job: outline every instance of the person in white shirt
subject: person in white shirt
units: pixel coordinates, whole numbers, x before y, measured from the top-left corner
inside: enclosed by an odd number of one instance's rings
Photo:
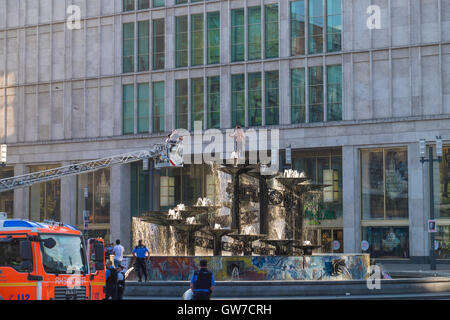
[[[116,244],[113,249],[114,255],[114,266],[120,266],[123,260],[124,248],[120,243],[120,239],[116,240]]]

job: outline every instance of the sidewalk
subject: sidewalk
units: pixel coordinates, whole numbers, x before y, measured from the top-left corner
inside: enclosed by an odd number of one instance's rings
[[[429,276],[450,277],[450,264],[437,264],[436,267],[437,270],[434,271],[430,270],[430,264],[411,264],[407,263],[403,264],[392,264],[380,262],[377,262],[377,265],[381,265],[384,271],[386,271],[389,275],[393,276],[406,277],[424,277]]]

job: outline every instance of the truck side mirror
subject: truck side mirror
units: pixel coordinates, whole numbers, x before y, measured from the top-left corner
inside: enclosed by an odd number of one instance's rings
[[[20,267],[21,270],[27,272],[31,272],[32,270],[32,264],[33,258],[31,242],[32,241],[26,240],[20,242],[20,257],[22,261]]]
[[[102,243],[98,242],[95,245],[94,250],[95,248],[95,269],[98,270],[102,270],[105,268],[104,263],[104,247]]]

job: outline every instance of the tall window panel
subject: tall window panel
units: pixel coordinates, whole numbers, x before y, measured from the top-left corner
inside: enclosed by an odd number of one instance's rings
[[[327,69],[327,121],[337,121],[342,120],[342,69],[341,65],[336,65],[334,66],[328,66]]]
[[[191,124],[191,128],[194,128],[194,123],[197,121],[204,123],[204,78],[195,78],[191,80],[191,109],[192,109],[191,113],[192,117],[191,118],[192,122]],[[202,127],[203,130],[203,124]]]
[[[208,64],[216,64],[220,63],[220,12],[211,12],[207,14],[207,26],[208,30],[207,37],[207,60]]]
[[[305,68],[299,69],[292,69],[291,72],[291,124],[301,123],[305,123],[306,119],[306,103],[305,84],[306,86],[305,77]]]
[[[143,84],[138,84],[138,102],[137,100],[138,106],[138,132],[140,133],[144,133],[149,132],[149,107],[150,109],[149,102],[149,84],[147,83],[141,83]]]
[[[342,21],[341,6],[341,0],[327,0],[327,51],[332,52],[341,51],[342,48],[341,43]]]
[[[290,8],[291,30],[291,55],[295,56],[296,55],[305,55],[305,1],[303,0],[301,1],[294,1],[290,3]]]
[[[139,21],[138,24],[138,71],[140,72],[149,70],[149,21]]]
[[[207,80],[208,91],[207,92],[207,117],[208,122],[207,125],[208,129],[211,128],[220,128],[220,76],[215,76],[211,77],[208,77]]]
[[[323,7],[323,0],[309,0],[309,54],[323,53],[323,30],[324,26]]]
[[[150,7],[150,0],[138,0],[138,10],[149,9]]]
[[[165,65],[165,19],[157,19],[153,21],[153,70],[164,69]]]
[[[153,102],[153,132],[156,133],[165,131],[165,82],[154,82],[152,90]]]
[[[134,39],[135,41],[134,34],[134,23],[127,23],[123,25],[123,64],[122,68],[124,73],[134,72]]]
[[[309,122],[324,122],[324,113],[323,108],[324,110],[323,99],[323,67],[310,67],[309,70]]]
[[[261,73],[249,73],[248,76],[248,118],[249,126],[262,126],[262,86]]]
[[[188,16],[177,16],[175,20],[176,22],[176,67],[186,67],[188,64]]]
[[[271,71],[265,73],[265,125],[278,125],[279,123],[279,71]]]
[[[232,75],[232,127],[239,125],[243,127],[245,126],[245,74],[239,74],[237,75]]]
[[[134,85],[124,85],[123,88],[123,134],[133,134],[134,132]]]
[[[257,59],[261,59],[261,7],[252,7],[248,9],[248,59],[251,60]]]
[[[279,34],[278,29],[279,31],[278,20],[278,4],[273,4],[265,6],[265,58],[274,58],[278,57],[279,53]]]
[[[175,4],[184,4],[188,3],[188,0],[176,0]]]
[[[165,0],[153,0],[153,8],[161,7],[165,6]]]
[[[176,81],[176,106],[175,104],[176,110],[176,128],[188,129],[188,79],[181,79]]]
[[[191,65],[193,66],[198,65],[202,65],[204,62],[204,27],[203,14],[197,14],[191,16]]]
[[[0,211],[2,212],[6,212],[7,214],[7,218],[11,220],[14,216],[14,190],[4,192],[0,193]],[[10,178],[14,177],[14,167],[6,167],[4,168],[0,168],[0,179],[3,179]]]
[[[54,180],[52,181],[44,182],[32,185],[29,189],[29,206],[30,220],[35,221],[41,221],[48,220],[61,221],[61,180]],[[30,173],[53,169],[61,166],[59,165],[47,165],[45,166],[33,166],[29,168]]]
[[[135,0],[123,0],[123,11],[134,11],[135,9]]]
[[[243,61],[245,60],[245,25],[244,8],[240,9],[236,9],[231,12],[232,27],[231,31],[232,35],[231,42],[231,47],[232,51],[231,53],[232,57],[231,58],[232,62]]]

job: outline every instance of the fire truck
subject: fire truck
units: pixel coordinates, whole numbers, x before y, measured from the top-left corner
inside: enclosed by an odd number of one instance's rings
[[[84,239],[82,231],[71,225],[53,221],[36,222],[27,220],[15,219],[6,219],[6,215],[0,215],[0,300],[104,300],[105,270],[104,239]],[[156,144],[149,150],[137,151],[57,168],[4,179],[0,179],[0,192],[8,191],[31,186],[34,184],[95,171],[104,168],[136,162],[143,161],[145,171],[150,159],[154,160],[156,168],[173,167],[183,167],[182,138],[177,141],[169,141],[164,144]],[[4,158],[2,145],[2,162],[6,162]]]
[[[7,300],[99,300],[104,299],[105,271],[104,254],[104,244],[102,239],[89,239],[85,241],[81,231],[70,225],[49,221],[41,223],[16,219],[0,220],[0,299]]]

